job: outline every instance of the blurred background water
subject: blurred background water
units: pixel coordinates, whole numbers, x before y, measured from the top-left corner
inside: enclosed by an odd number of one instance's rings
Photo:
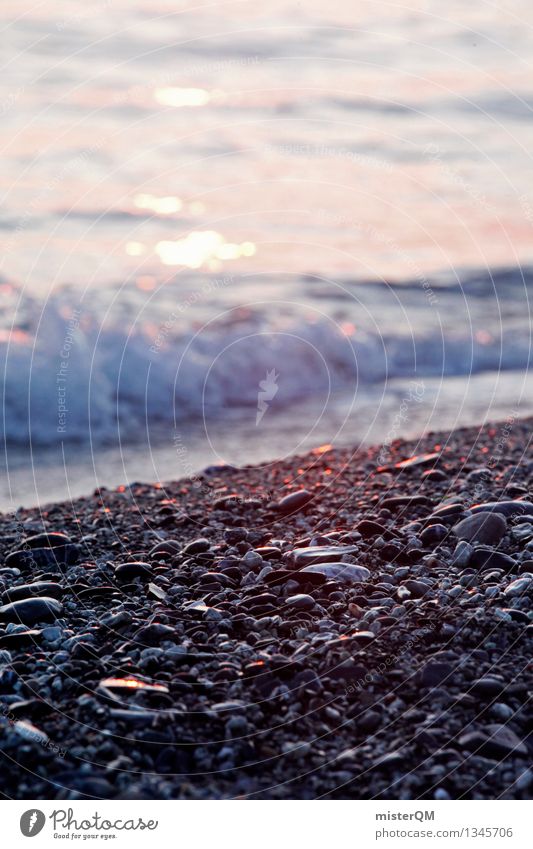
[[[3,376],[1,509],[88,493],[96,486],[179,477],[211,464],[261,461],[327,444],[384,443],[384,453],[393,438],[532,412],[530,294],[533,290],[533,182],[532,178],[533,8],[521,0],[491,4],[412,0],[408,3],[273,0],[264,8],[247,0],[198,6],[139,0],[34,3],[5,1],[0,10],[2,34],[0,193],[1,278],[0,361]]]

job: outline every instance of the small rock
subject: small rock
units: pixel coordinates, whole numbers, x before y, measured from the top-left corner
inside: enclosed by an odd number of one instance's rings
[[[316,601],[312,596],[305,594],[297,594],[287,598],[285,603],[289,606],[298,609],[305,610],[309,610],[313,609],[316,605]]]
[[[512,581],[505,589],[503,594],[508,597],[516,597],[526,595],[533,589],[533,577],[525,576]]]
[[[312,500],[313,496],[309,491],[303,489],[296,492],[289,493],[278,502],[277,507],[278,510],[285,515],[301,510]]]
[[[72,541],[66,534],[58,532],[43,532],[24,539],[23,542],[24,547],[34,548],[57,547],[64,546],[72,543]]]
[[[118,581],[129,581],[138,578],[145,580],[149,580],[152,576],[152,568],[150,564],[138,561],[134,561],[117,565],[115,568],[115,575]]]
[[[56,597],[61,597],[63,593],[63,589],[58,583],[45,581],[37,581],[33,583],[15,586],[5,591],[2,595],[2,601],[6,603],[28,598],[41,596]]]
[[[292,551],[289,556],[292,563],[297,567],[302,567],[319,563],[340,562],[344,555],[352,555],[358,553],[359,549],[355,546],[346,545],[340,546],[333,546],[325,545],[323,546],[310,546],[306,548],[299,548]]]
[[[449,532],[448,528],[441,524],[433,524],[424,529],[420,534],[420,538],[423,544],[429,547],[437,545],[445,539]]]
[[[35,598],[25,599],[13,602],[0,607],[0,621],[5,622],[21,623],[25,625],[31,626],[39,622],[44,622],[53,621],[61,615],[63,611],[63,607],[61,603],[55,599],[48,597]]]
[[[209,550],[212,544],[207,539],[203,538],[199,538],[188,543],[183,549],[183,554],[187,556],[203,553]]]
[[[455,671],[454,666],[450,663],[439,661],[431,661],[425,665],[420,674],[420,682],[423,687],[437,687],[445,682],[449,683]]]
[[[471,508],[473,514],[484,512],[492,512],[499,513],[507,517],[519,515],[529,516],[533,516],[533,503],[527,501],[513,500],[504,500],[506,501],[482,503]]]
[[[503,569],[507,572],[516,571],[518,565],[516,560],[509,556],[501,552],[483,548],[479,548],[474,550],[469,560],[469,565],[479,569],[486,568],[499,568]]]
[[[490,724],[486,729],[470,732],[461,736],[458,743],[464,748],[479,755],[490,759],[499,760],[511,755],[527,757],[528,751],[527,747],[509,727],[499,724]]]
[[[79,546],[72,544],[62,545],[62,546],[37,548],[20,550],[13,552],[6,557],[5,563],[7,567],[34,568],[44,568],[53,569],[65,565],[71,565],[77,562],[79,555]]]
[[[465,568],[469,563],[474,550],[473,546],[463,540],[458,543],[454,550],[451,563],[459,568]]]
[[[342,563],[326,563],[324,564],[317,564],[306,567],[299,572],[304,573],[317,573],[342,583],[355,583],[368,580],[370,577],[370,571],[365,567]]]
[[[403,586],[408,590],[412,597],[417,598],[421,598],[431,591],[431,587],[425,583],[421,581],[411,579],[403,582]]]
[[[507,527],[507,522],[504,515],[497,512],[485,512],[481,511],[464,519],[452,528],[458,538],[469,542],[493,545],[497,545],[506,533]]]
[[[474,681],[469,690],[476,696],[486,699],[492,699],[501,695],[505,689],[505,684],[499,680],[488,676]]]

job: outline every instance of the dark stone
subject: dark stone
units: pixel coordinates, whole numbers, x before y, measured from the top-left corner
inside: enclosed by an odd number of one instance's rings
[[[336,546],[322,545],[324,546],[310,546],[306,548],[300,548],[296,549],[290,553],[289,557],[296,567],[302,567],[318,563],[337,562],[341,561],[342,555],[354,555],[358,553],[357,547],[348,545]]]
[[[397,534],[391,531],[376,521],[368,519],[364,519],[356,525],[355,530],[366,540],[375,536],[381,536],[387,540],[393,539],[397,537]]]
[[[499,696],[505,691],[505,684],[499,680],[488,676],[477,680],[473,683],[469,689],[472,694],[481,698],[490,700]]]
[[[77,562],[80,553],[78,545],[68,544],[67,545],[44,548],[37,548],[14,551],[6,557],[5,563],[7,567],[24,568],[28,567],[33,568],[55,568],[65,565],[71,565]]]
[[[67,545],[72,543],[72,540],[65,534],[57,532],[44,532],[29,537],[23,540],[24,547],[36,548],[59,547]]]
[[[199,538],[188,543],[183,549],[183,554],[187,556],[203,553],[208,551],[211,547],[211,543],[207,539],[203,538]]]
[[[454,526],[453,530],[456,536],[460,539],[475,543],[497,545],[505,534],[507,529],[507,522],[504,516],[496,512],[480,512],[464,519]]]
[[[53,621],[60,616],[63,610],[62,604],[53,598],[47,597],[41,597],[39,598],[29,598],[13,602],[0,607],[0,621],[5,622],[21,623],[26,625],[31,626],[39,622],[48,622]]]
[[[151,565],[147,563],[134,561],[117,565],[115,569],[115,575],[118,581],[129,581],[138,578],[146,581],[150,579],[153,573]]]
[[[470,556],[469,561],[469,565],[478,569],[487,568],[499,568],[503,569],[507,572],[516,571],[518,564],[513,558],[501,552],[483,548],[479,548],[474,550]]]
[[[450,683],[455,671],[455,667],[451,663],[440,661],[431,661],[425,665],[420,674],[420,682],[423,687],[437,687],[444,683]]]
[[[403,508],[420,507],[431,508],[433,504],[431,499],[425,496],[393,496],[384,499],[380,506],[384,509],[395,511]]]
[[[421,581],[416,580],[412,579],[408,579],[401,584],[406,587],[406,588],[414,598],[421,598],[431,591],[431,587]]]
[[[448,528],[441,524],[434,524],[425,528],[420,534],[420,538],[425,546],[430,547],[436,546],[446,538],[449,532]]]
[[[22,631],[8,634],[0,635],[0,648],[10,650],[15,650],[21,648],[26,648],[39,643],[42,641],[42,631],[37,629],[31,629],[33,630]]]
[[[512,500],[505,500],[497,502],[489,502],[476,505],[471,508],[471,512],[475,514],[483,512],[494,512],[502,514],[507,517],[513,517],[518,515],[529,516],[533,516],[533,503],[528,501]]]
[[[316,564],[306,567],[299,572],[302,573],[319,573],[324,575],[328,578],[343,583],[355,583],[368,580],[370,577],[370,571],[365,567],[342,563],[328,563],[326,564]]]
[[[306,594],[296,594],[298,595],[291,596],[286,599],[285,602],[287,606],[300,610],[311,610],[316,607],[316,603],[315,599],[311,596]]]
[[[174,540],[166,540],[157,544],[150,550],[149,555],[151,558],[160,559],[167,557],[172,557],[180,553],[182,547],[178,541]]]
[[[511,756],[518,756],[527,757],[528,753],[527,747],[510,728],[505,725],[497,724],[490,724],[486,729],[475,731],[462,735],[459,739],[459,743],[464,749],[490,759],[499,760]]]
[[[296,512],[304,508],[313,498],[313,494],[304,489],[296,492],[289,493],[278,502],[277,508],[282,514],[287,515]]]
[[[3,592],[2,597],[2,602],[7,603],[34,597],[45,596],[59,598],[63,595],[64,590],[58,583],[45,581],[37,581],[33,583],[15,586]]]

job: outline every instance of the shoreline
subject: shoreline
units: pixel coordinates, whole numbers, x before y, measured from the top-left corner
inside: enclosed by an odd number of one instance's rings
[[[327,448],[259,466],[220,469],[164,485],[133,484],[65,502],[0,515],[2,607],[0,611],[0,767],[4,794],[10,798],[377,798],[381,799],[532,798],[532,724],[528,706],[532,689],[533,505],[533,461],[529,444],[533,418],[391,441],[386,458],[382,448]],[[516,506],[489,508],[480,528],[473,505],[506,501]],[[414,455],[429,455],[398,467]]]

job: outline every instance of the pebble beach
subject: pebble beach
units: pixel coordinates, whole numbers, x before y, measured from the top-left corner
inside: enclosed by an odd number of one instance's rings
[[[533,796],[531,695],[533,691],[533,459],[530,449],[531,418],[426,435],[418,439],[357,451],[324,445],[307,454],[257,466],[209,468],[195,477],[164,484],[139,483],[95,491],[91,497],[0,515],[0,762],[2,797],[24,799],[529,799]]]

